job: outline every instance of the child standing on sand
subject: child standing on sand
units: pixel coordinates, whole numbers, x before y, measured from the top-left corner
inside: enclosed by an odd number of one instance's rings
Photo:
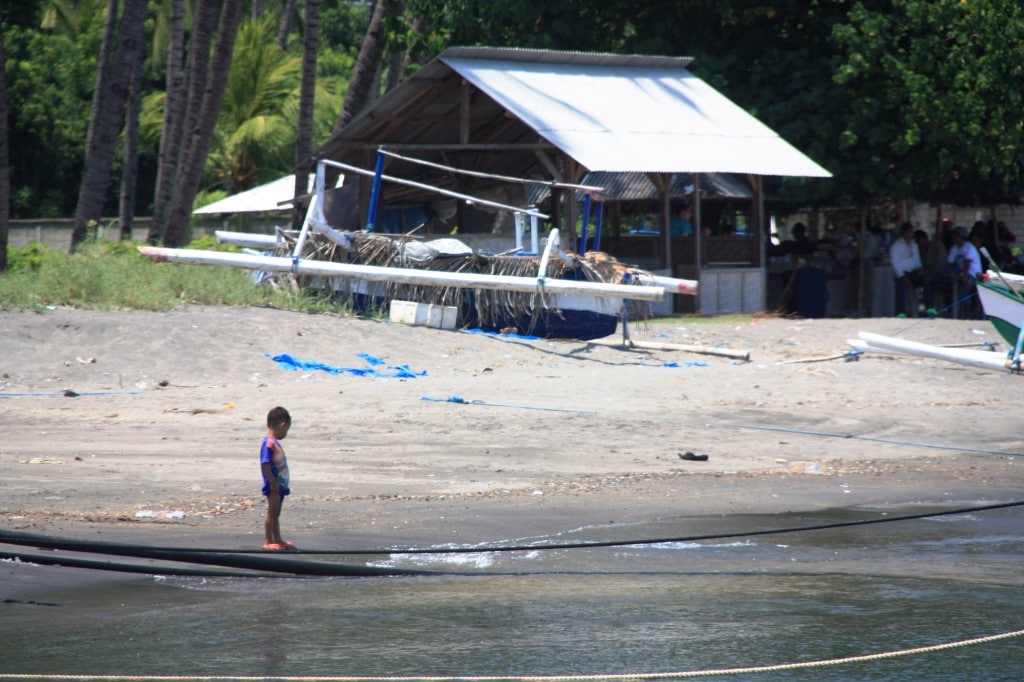
[[[295,549],[295,545],[282,539],[280,529],[279,520],[285,496],[290,493],[289,482],[289,472],[286,456],[280,441],[286,437],[291,425],[291,417],[284,407],[275,407],[268,412],[267,419],[268,431],[261,444],[260,453],[260,463],[263,481],[262,494],[267,497],[267,511],[265,519],[265,543],[262,549],[278,551]]]

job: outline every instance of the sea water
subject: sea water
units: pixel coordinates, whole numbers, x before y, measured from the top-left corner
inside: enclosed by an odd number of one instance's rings
[[[302,676],[514,676],[611,675],[719,670],[838,659],[924,647],[1024,629],[1024,522],[1020,508],[886,524],[727,540],[476,554],[394,555],[377,559],[375,564],[442,571],[438,576],[373,578],[255,578],[131,577],[87,589],[49,588],[32,597],[37,604],[0,604],[0,673],[291,677]],[[1018,681],[1024,679],[1024,637],[901,657],[786,671],[748,673],[731,679],[755,680]],[[554,537],[524,539],[521,544],[579,539],[606,540],[616,537],[684,537],[687,531],[672,520],[626,528],[578,530]],[[851,512],[834,511],[803,517],[790,525],[850,520]],[[751,517],[730,520],[753,529],[786,525],[784,517]]]

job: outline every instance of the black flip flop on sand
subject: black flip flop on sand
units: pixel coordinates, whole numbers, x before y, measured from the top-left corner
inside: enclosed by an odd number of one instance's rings
[[[688,451],[684,453],[679,453],[680,459],[688,461],[708,461],[708,454],[702,454],[698,455]]]

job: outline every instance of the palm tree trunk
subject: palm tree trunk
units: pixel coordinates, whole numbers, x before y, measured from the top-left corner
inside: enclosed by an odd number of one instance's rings
[[[86,145],[86,151],[90,149],[95,138],[95,130],[98,118],[97,113],[101,108],[104,95],[108,89],[109,68],[116,35],[118,0],[107,0],[106,14],[100,54],[98,60],[91,105],[91,114],[87,130]],[[71,251],[76,250],[79,244],[87,237],[89,225],[88,218],[81,229],[78,227],[76,211],[76,221],[73,227],[71,242]],[[83,177],[83,182],[80,186],[80,198],[85,185]]]
[[[296,151],[294,196],[298,197],[308,191],[307,177],[312,165],[312,132],[314,120],[314,110],[319,34],[320,0],[306,0],[303,59],[298,118],[296,136]],[[298,227],[302,220],[301,202],[296,202],[293,214],[293,226]]]
[[[196,129],[200,109],[205,92],[211,45],[217,20],[217,0],[199,0],[199,5],[195,11],[188,58],[188,67],[177,100],[167,104],[165,110],[165,133],[171,136],[167,146],[167,155],[161,164],[162,177],[153,218],[153,223],[148,240],[151,244],[161,242],[167,233],[185,153],[191,137]]]
[[[174,173],[184,122],[186,83],[184,70],[185,62],[185,0],[171,0],[170,32],[168,52],[164,107],[164,119],[159,148],[157,176],[154,197],[153,217],[147,241],[155,245],[162,239],[171,195],[173,191]]]
[[[0,31],[0,272],[4,272],[7,268],[7,257],[10,211],[10,178],[9,155],[8,109],[6,83],[6,58],[3,31]]]
[[[278,34],[278,45],[281,50],[286,50],[288,38],[291,32],[292,20],[296,10],[296,0],[285,0],[284,6],[279,25]]]
[[[195,126],[190,128],[184,155],[179,170],[164,240],[165,244],[172,247],[183,247],[189,239],[189,222],[193,203],[200,186],[207,157],[223,101],[239,25],[242,17],[245,0],[224,0],[217,31],[215,52],[200,104]]]
[[[144,23],[147,7],[147,0],[125,0],[117,42],[116,53],[106,46],[102,52],[98,71],[97,83],[101,85],[91,115],[82,182],[80,188],[71,243],[72,252],[86,239],[90,224],[97,224],[100,219],[108,187],[117,138],[122,126],[133,65],[138,61],[138,53],[142,51],[144,38]],[[116,14],[117,0],[111,0],[112,8]]]
[[[134,67],[126,113],[119,216],[120,238],[124,240],[131,240],[135,212],[138,163],[139,123],[142,101],[143,70],[144,54],[140,49],[137,61]]]
[[[350,81],[341,112],[332,130],[332,135],[336,134],[371,101],[371,93],[378,80],[379,68],[387,42],[383,21],[385,17],[394,15],[400,10],[395,0],[377,0],[374,6],[373,13]]]
[[[102,97],[108,86],[109,66],[115,46],[114,42],[116,37],[119,0],[107,0],[107,5],[103,36],[101,44],[101,50],[98,61],[91,104],[91,112],[95,112],[100,105]],[[89,140],[93,139],[96,120],[94,115],[90,117],[87,132],[87,147]]]
[[[404,55],[399,76],[401,78],[412,64],[423,64],[424,60],[421,48],[420,47],[428,30],[428,25],[426,19],[419,17],[412,18],[411,29],[413,36],[411,39],[412,44],[407,50]]]

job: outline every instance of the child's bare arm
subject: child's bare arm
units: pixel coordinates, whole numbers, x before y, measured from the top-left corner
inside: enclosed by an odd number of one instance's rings
[[[262,472],[268,483],[268,488],[270,492],[279,492],[279,483],[273,475],[270,463],[268,462],[262,462],[261,465]]]

